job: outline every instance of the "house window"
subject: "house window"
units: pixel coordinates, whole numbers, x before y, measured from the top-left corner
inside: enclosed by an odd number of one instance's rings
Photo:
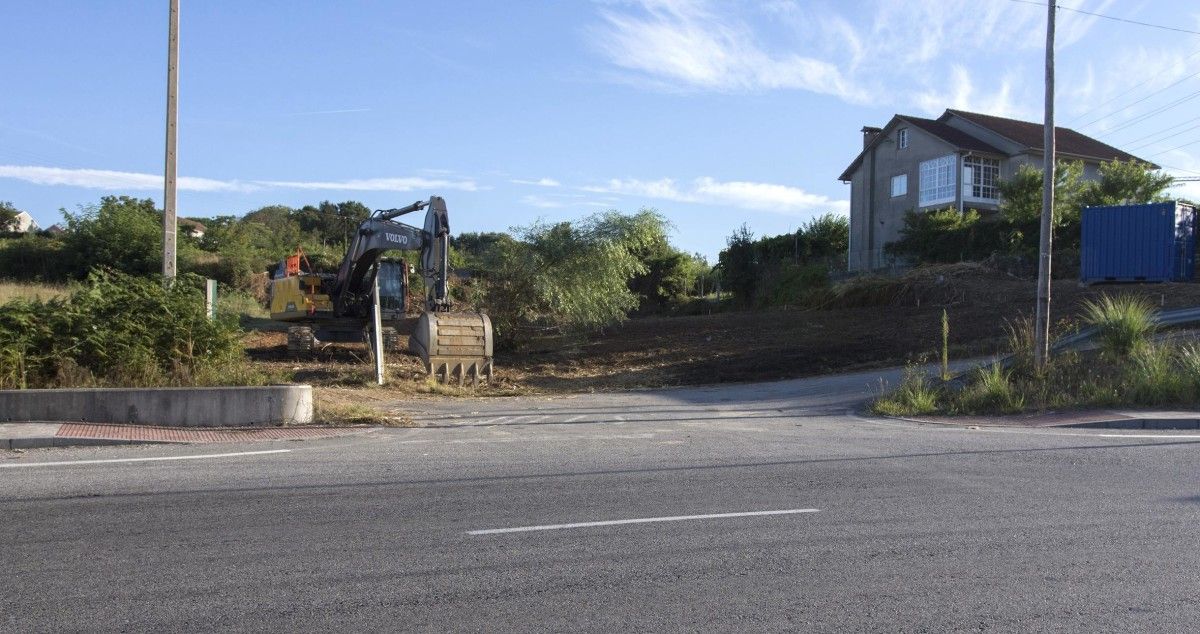
[[[909,144],[909,132],[907,128],[902,128],[898,130],[898,145],[900,149],[906,149]]]
[[[894,197],[905,196],[907,193],[907,174],[900,174],[902,175],[893,176],[891,180],[891,196]]]
[[[999,198],[997,183],[999,179],[1000,169],[999,160],[980,157],[971,156],[963,158],[963,182],[964,198],[993,201]]]
[[[953,202],[955,198],[955,182],[954,175],[956,159],[956,155],[949,155],[920,163],[919,199],[919,205],[923,207]]]

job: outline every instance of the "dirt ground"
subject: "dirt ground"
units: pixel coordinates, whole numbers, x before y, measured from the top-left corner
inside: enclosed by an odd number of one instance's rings
[[[958,358],[988,354],[1006,349],[1006,322],[1032,313],[1035,300],[1034,282],[973,265],[957,265],[919,271],[902,278],[878,305],[813,310],[792,308],[714,313],[694,316],[637,318],[578,342],[538,342],[525,351],[496,353],[496,380],[488,387],[475,391],[437,386],[428,382],[417,358],[389,354],[387,370],[390,384],[383,388],[368,387],[373,373],[364,346],[338,345],[328,347],[315,359],[299,361],[288,358],[283,332],[255,332],[248,335],[248,354],[264,369],[289,376],[292,381],[315,384],[329,398],[364,402],[424,394],[499,395],[582,392],[781,379],[898,365],[923,358],[934,360],[940,345],[942,310],[949,314],[951,355]],[[1054,284],[1052,316],[1060,333],[1069,329],[1082,300],[1103,293],[1138,293],[1167,309],[1200,305],[1200,284],[1156,284],[1082,287],[1065,279]]]

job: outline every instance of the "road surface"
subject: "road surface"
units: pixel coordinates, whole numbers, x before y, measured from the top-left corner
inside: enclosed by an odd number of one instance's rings
[[[43,450],[0,458],[0,629],[5,631],[390,630],[544,631],[785,630],[824,631],[1190,631],[1200,620],[1200,437],[1196,433],[1083,430],[1016,431],[924,426],[854,416],[853,407],[879,383],[875,373],[757,385],[537,400],[431,401],[408,405],[427,428],[384,430],[365,436],[302,442]]]

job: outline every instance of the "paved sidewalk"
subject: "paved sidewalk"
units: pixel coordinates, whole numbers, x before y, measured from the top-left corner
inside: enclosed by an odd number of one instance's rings
[[[1200,429],[1200,411],[1142,411],[1120,410],[1088,410],[1083,411],[1051,412],[1005,416],[939,416],[929,415],[902,417],[906,420],[925,423],[970,426],[1040,428],[1045,427],[1071,427],[1121,429],[1156,429],[1160,430],[1179,429],[1191,430]]]
[[[375,428],[361,427],[336,428],[332,427],[286,427],[239,429],[184,428],[78,423],[2,423],[0,427],[0,449],[19,449],[53,447],[109,445],[152,443],[201,443],[246,442],[276,440],[299,440],[369,433]]]

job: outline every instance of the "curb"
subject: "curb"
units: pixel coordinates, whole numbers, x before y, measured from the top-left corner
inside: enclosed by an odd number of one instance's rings
[[[57,447],[156,444],[192,444],[313,440],[371,433],[378,428],[361,426],[345,427],[322,427],[308,426],[211,429],[77,423],[54,424],[52,429],[29,430],[33,434],[25,435],[17,434],[11,437],[0,437],[0,449],[12,450]]]
[[[104,446],[150,444],[188,444],[171,441],[136,440],[116,439],[90,438],[50,437],[26,437],[24,438],[0,438],[0,449],[17,450],[44,448],[76,447],[83,446]]]

